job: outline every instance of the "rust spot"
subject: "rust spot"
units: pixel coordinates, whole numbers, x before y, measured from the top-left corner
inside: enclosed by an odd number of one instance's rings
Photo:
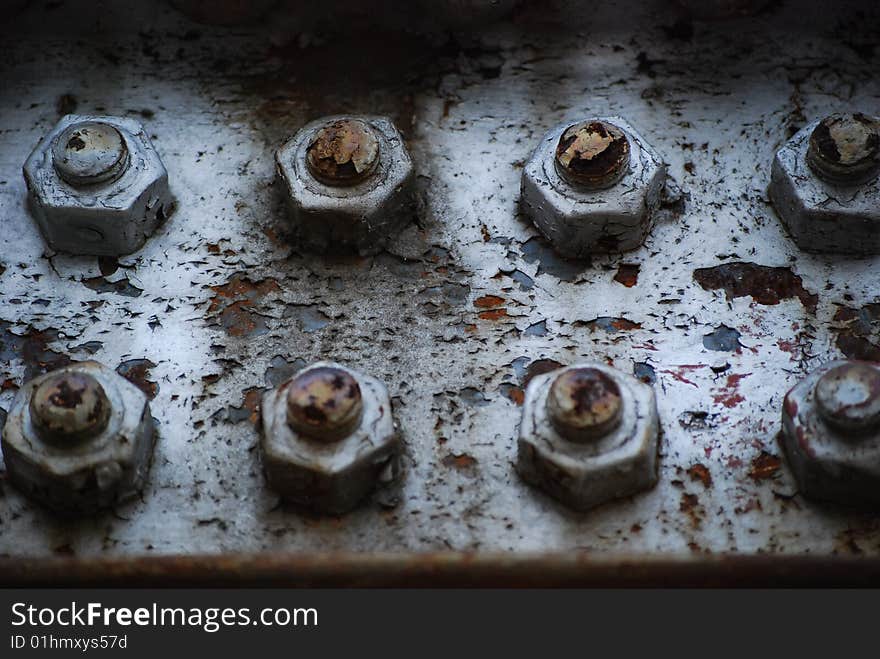
[[[797,298],[808,312],[815,313],[819,295],[811,293],[804,288],[801,277],[794,274],[790,268],[765,266],[747,262],[733,262],[713,267],[697,269],[693,275],[695,281],[705,290],[724,290],[728,300],[741,297],[751,296],[756,303],[764,305],[778,305],[782,300]]]
[[[634,287],[638,282],[638,277],[640,270],[640,264],[620,264],[613,280],[629,288]]]
[[[474,306],[478,308],[489,309],[498,307],[504,303],[505,299],[501,297],[493,295],[487,295],[476,299],[474,302]]]
[[[148,359],[144,358],[142,359],[136,359],[123,362],[116,368],[116,372],[118,373],[135,385],[148,396],[151,400],[155,397],[159,390],[159,384],[148,379],[150,372],[156,365]]]
[[[751,375],[750,372],[745,374],[732,374],[727,376],[725,387],[718,393],[713,395],[713,399],[716,404],[720,404],[728,408],[732,408],[736,406],[741,402],[745,400],[743,396],[738,392],[738,387],[741,380]]]
[[[705,488],[710,488],[712,485],[712,478],[709,469],[701,463],[696,463],[689,468],[688,468],[686,472],[692,481],[698,481],[702,483]]]
[[[468,471],[474,469],[477,464],[477,459],[470,455],[462,453],[463,454],[456,454],[450,453],[443,458],[441,462],[444,466],[456,469],[462,471]]]
[[[208,313],[219,316],[220,324],[229,335],[238,337],[259,335],[267,331],[264,320],[256,312],[255,307],[268,295],[281,289],[276,280],[269,278],[257,281],[236,275],[225,284],[209,287],[216,293],[210,302]]]
[[[781,459],[777,456],[771,454],[763,450],[757,457],[752,460],[749,475],[750,478],[757,482],[774,477],[781,466]]]
[[[622,317],[598,317],[589,321],[576,321],[574,325],[582,325],[588,328],[592,331],[600,330],[611,333],[615,333],[619,331],[630,331],[642,328],[641,324]]]
[[[684,513],[689,517],[692,527],[696,529],[700,527],[702,519],[702,510],[697,495],[685,492],[683,492],[681,498],[679,508],[680,512]]]
[[[523,387],[526,387],[533,378],[556,370],[563,367],[563,364],[554,360],[546,359],[540,359],[532,362],[528,365],[523,381]]]
[[[57,340],[59,331],[53,328],[41,330],[28,326],[23,334],[16,334],[11,331],[12,324],[0,319],[0,363],[9,363],[19,359],[24,365],[24,381],[30,380],[40,374],[60,368],[71,363],[70,358],[66,355],[49,348],[48,344]]]
[[[253,424],[254,426],[258,426],[260,421],[260,409],[262,396],[265,390],[258,387],[255,387],[244,390],[242,405],[238,407],[230,407],[228,410],[228,418],[230,422],[237,423],[246,420]]]
[[[833,321],[844,325],[837,330],[836,346],[845,356],[851,359],[880,362],[880,345],[871,340],[875,338],[878,332],[877,324],[880,319],[880,304],[872,303],[859,309],[855,309],[841,305],[837,309]]]
[[[670,375],[677,381],[696,387],[696,384],[685,377],[688,372],[705,368],[707,366],[700,364],[694,365],[679,365],[674,367],[674,370],[663,370],[662,372]]]
[[[479,313],[478,316],[480,319],[485,320],[495,321],[508,316],[506,309],[493,309],[495,310],[484,311]]]

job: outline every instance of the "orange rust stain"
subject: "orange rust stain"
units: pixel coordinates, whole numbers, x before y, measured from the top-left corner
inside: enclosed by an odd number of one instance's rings
[[[216,293],[211,300],[208,310],[208,314],[219,314],[221,323],[225,330],[229,335],[238,337],[250,335],[263,326],[262,323],[254,313],[255,307],[269,294],[281,290],[276,280],[269,278],[258,281],[254,281],[236,275],[225,284],[209,287]]]
[[[504,309],[495,309],[478,313],[478,318],[485,320],[495,321],[507,316],[507,311]]]
[[[640,270],[640,264],[620,264],[613,281],[620,283],[626,287],[630,288],[636,285],[638,281],[638,277]]]
[[[487,295],[476,299],[474,302],[474,307],[488,309],[497,307],[504,303],[505,299],[501,297],[493,295]]]
[[[470,469],[476,466],[477,460],[473,456],[466,454],[454,454],[450,453],[442,459],[442,464],[445,466],[454,468],[458,470],[465,470]]]
[[[611,323],[612,327],[618,330],[632,330],[641,328],[641,324],[624,318],[615,318]]]
[[[701,463],[696,463],[689,468],[688,468],[686,472],[690,477],[692,481],[700,481],[706,489],[712,486],[712,478],[709,469]]]
[[[752,460],[749,475],[754,481],[762,481],[774,477],[781,467],[781,459],[778,457],[763,450],[757,457]]]
[[[695,530],[700,527],[702,519],[701,518],[702,512],[697,495],[683,492],[680,502],[679,510],[684,513],[689,517],[692,526]]]

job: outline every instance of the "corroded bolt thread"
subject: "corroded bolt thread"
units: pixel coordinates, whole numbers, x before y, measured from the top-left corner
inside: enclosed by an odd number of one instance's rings
[[[596,368],[585,367],[567,370],[557,377],[551,385],[547,401],[547,411],[554,428],[564,437],[573,441],[581,441],[598,438],[606,435],[620,424],[622,413],[621,393],[618,384],[608,375]]]
[[[117,180],[125,171],[129,163],[129,152],[124,138],[114,126],[101,122],[90,121],[77,123],[66,128],[56,139],[52,147],[52,153],[55,169],[64,181],[75,186],[93,185]]]
[[[823,374],[817,383],[814,390],[817,407],[820,414],[828,423],[842,430],[855,432],[876,428],[880,423],[880,369],[866,363],[854,362],[836,367]]]
[[[293,430],[322,441],[337,441],[349,435],[359,426],[363,411],[361,391],[357,380],[347,371],[334,367],[317,367],[306,371],[293,379],[288,388],[287,395],[287,422]]]
[[[596,120],[591,120],[572,125],[563,132],[556,147],[555,160],[557,171],[570,183],[576,186],[592,190],[610,187],[619,181],[628,170],[630,161],[630,145],[627,137],[621,129],[607,122]]]
[[[379,160],[379,141],[375,130],[364,121],[356,119],[340,119],[326,125],[317,131],[307,149],[307,164],[312,175],[320,181],[332,186],[349,186],[364,180],[373,172]]]
[[[830,182],[857,184],[865,182],[875,177],[880,169],[880,122],[876,119],[859,113],[831,115],[819,123],[811,134],[807,152],[807,161],[812,170],[820,177]]]
[[[95,437],[106,428],[111,410],[111,404],[102,385],[92,376],[82,372],[66,371],[48,377],[36,387],[32,394],[29,406],[32,421],[42,436],[49,441],[54,440],[63,444]]]

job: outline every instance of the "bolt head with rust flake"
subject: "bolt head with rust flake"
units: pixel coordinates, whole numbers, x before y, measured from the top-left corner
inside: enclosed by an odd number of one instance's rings
[[[137,251],[173,210],[174,200],[169,188],[167,172],[144,130],[138,122],[124,117],[67,115],[48,133],[29,156],[23,167],[30,210],[46,241],[52,249],[78,254],[119,256]]]
[[[880,137],[880,118],[855,113],[833,115],[820,121],[814,121],[796,134],[778,150],[773,161],[768,192],[774,208],[796,244],[807,252],[864,255],[880,253]]]
[[[275,153],[278,176],[285,189],[290,211],[289,217],[294,240],[305,250],[317,252],[356,253],[367,255],[379,253],[413,218],[414,205],[413,192],[415,177],[414,168],[402,136],[389,118],[378,116],[330,116],[313,122],[305,126]]]
[[[293,379],[287,390],[287,423],[296,431],[313,438],[325,441],[336,441],[349,435],[360,423],[363,412],[363,407],[361,391],[357,381],[347,370],[331,367],[322,367],[307,370]]]
[[[387,476],[394,476],[397,471],[400,442],[392,419],[390,398],[386,387],[377,379],[331,362],[317,362],[264,395],[261,408],[263,435],[261,442],[264,468],[269,486],[287,500],[323,514],[342,514],[357,506]]]
[[[860,183],[876,177],[880,168],[880,121],[860,113],[833,115],[824,119],[815,127],[810,135],[807,151],[808,164],[819,177],[832,182],[851,183]]]
[[[631,495],[653,487],[657,480],[657,458],[659,423],[653,388],[637,379],[605,365],[596,363],[576,365],[532,378],[526,391],[518,442],[517,470],[523,479],[575,510],[587,510],[610,500]]]
[[[307,149],[307,161],[309,170],[315,178],[329,185],[348,186],[363,180],[373,172],[379,159],[379,141],[375,130],[362,120],[348,118],[336,120],[325,125],[314,135]]]
[[[93,437],[101,432],[106,427],[110,414],[110,402],[102,386],[96,378],[84,372],[63,372],[49,376],[34,390],[30,403],[31,416],[35,426],[46,441],[66,442],[80,440]]]
[[[611,117],[557,125],[545,135],[524,166],[521,181],[521,204],[523,210],[559,254],[572,258],[585,258],[594,253],[621,252],[638,248],[650,232],[666,181],[666,166],[649,144],[623,118]]]
[[[828,363],[813,371],[787,393],[783,405],[781,442],[801,494],[810,498],[856,505],[880,506],[880,366],[874,363],[841,360]]]
[[[558,142],[555,155],[557,169],[571,184],[593,190],[607,188],[618,182],[626,172],[629,166],[630,158],[629,140],[621,129],[608,122],[594,120],[574,124],[564,131]]]
[[[606,435],[620,423],[622,412],[621,392],[614,379],[594,368],[574,368],[562,372],[553,382],[548,393],[547,402],[547,410],[551,421],[558,432],[571,441],[582,441]]]
[[[9,479],[23,493],[59,513],[70,515],[90,514],[132,498],[143,489],[149,468],[155,439],[155,431],[146,395],[137,387],[112,370],[96,362],[80,362],[38,377],[23,385],[15,397],[3,429],[2,450]]]

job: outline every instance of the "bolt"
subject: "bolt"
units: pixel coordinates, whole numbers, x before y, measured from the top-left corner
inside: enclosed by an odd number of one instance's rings
[[[600,189],[610,187],[619,181],[628,170],[630,159],[630,143],[624,132],[616,126],[607,122],[596,120],[591,120],[572,125],[564,131],[558,142],[555,159],[557,170],[570,184],[590,190]]]
[[[880,422],[880,370],[868,363],[853,362],[834,368],[822,375],[815,387],[815,398],[819,413],[830,424],[844,431],[863,431],[877,427]]]
[[[564,437],[572,441],[581,441],[598,438],[606,435],[620,424],[622,413],[621,393],[618,384],[610,376],[598,369],[589,367],[568,369],[557,377],[551,385],[547,401],[547,411],[554,428]]]
[[[834,114],[821,121],[811,133],[807,154],[807,161],[812,170],[820,177],[830,182],[854,184],[863,183],[874,178],[880,168],[880,122],[876,119],[860,113],[851,114]]]
[[[347,371],[334,367],[317,367],[306,371],[293,379],[288,388],[287,395],[287,422],[292,429],[315,439],[330,442],[337,441],[351,434],[360,425],[363,409],[361,391],[357,380]]]
[[[74,371],[65,371],[48,377],[38,385],[32,394],[29,406],[32,421],[43,437],[48,440],[56,440],[64,444],[95,437],[106,428],[112,407],[103,387],[96,378],[88,374]]]
[[[332,186],[351,186],[367,178],[375,168],[379,160],[379,141],[375,130],[361,119],[340,119],[327,124],[316,133],[307,149],[307,164],[312,175],[320,181]]]
[[[52,148],[53,161],[56,170],[63,180],[76,187],[115,181],[124,173],[129,163],[129,152],[123,136],[114,126],[103,122],[88,121],[74,124],[65,129],[56,139]]]

